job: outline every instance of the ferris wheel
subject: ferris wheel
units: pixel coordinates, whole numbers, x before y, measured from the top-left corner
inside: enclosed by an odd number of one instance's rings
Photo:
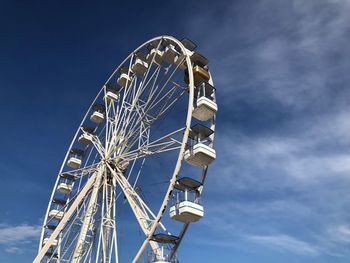
[[[179,40],[170,36],[160,36],[146,42],[132,52],[115,70],[103,86],[88,109],[74,136],[66,154],[51,195],[42,228],[38,252],[33,262],[120,262],[124,261],[170,263],[178,262],[178,249],[190,224],[200,220],[204,215],[204,209],[200,199],[209,164],[216,159],[216,153],[213,147],[215,124],[215,115],[217,111],[216,93],[208,66],[208,59],[199,53],[195,44],[187,39]]]

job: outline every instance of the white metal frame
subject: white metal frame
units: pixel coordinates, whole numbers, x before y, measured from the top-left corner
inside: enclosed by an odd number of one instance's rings
[[[74,245],[69,262],[91,262],[87,255],[97,254],[95,262],[118,262],[118,252],[116,222],[116,186],[120,187],[146,237],[132,261],[138,262],[149,244],[153,250],[159,250],[159,244],[151,239],[158,228],[166,233],[170,234],[161,221],[169,201],[181,168],[191,126],[194,96],[194,82],[190,54],[180,41],[170,36],[160,36],[146,42],[128,56],[112,74],[106,83],[112,80],[123,65],[129,61],[128,76],[132,75],[131,69],[136,53],[150,43],[158,43],[157,49],[159,49],[161,42],[165,40],[179,47],[186,63],[189,74],[189,85],[185,88],[177,83],[172,83],[173,87],[165,93],[161,93],[169,83],[180,65],[177,65],[161,88],[159,77],[161,66],[151,72],[151,66],[155,61],[151,61],[145,74],[138,84],[131,77],[131,83],[127,83],[118,104],[105,100],[105,126],[100,129],[98,134],[93,136],[93,146],[88,152],[85,164],[81,169],[70,171],[78,177],[75,183],[76,195],[68,198],[69,205],[61,207],[64,215],[44,244],[45,232],[50,219],[48,215],[51,209],[58,184],[63,179],[59,176],[65,171],[65,165],[70,155],[69,152],[75,144],[78,137],[84,131],[80,128],[89,117],[94,105],[102,95],[106,95],[105,84],[95,98],[84,117],[70,145],[59,172],[48,206],[41,235],[38,253],[33,262],[42,262],[45,255],[57,238],[59,243],[65,238],[62,231],[67,227],[76,227],[71,223],[73,215],[80,220],[80,228],[72,243]],[[146,157],[152,155],[175,150],[179,150],[177,161],[163,200],[157,212],[153,212],[134,189]],[[169,110],[188,90],[188,97],[187,114],[184,126],[154,141],[150,141],[150,128],[152,124]],[[129,181],[130,173],[126,177],[123,172],[124,165],[131,164],[131,171],[134,166],[136,160],[143,160],[134,182]],[[95,247],[87,242],[89,234],[95,225],[99,225],[97,246]],[[171,249],[171,257],[174,255],[189,225],[184,224],[179,234],[179,240]],[[182,92],[170,102],[169,98],[160,109],[156,116],[152,116],[150,112],[155,109],[169,97],[173,96],[179,88]],[[146,89],[149,94],[147,100],[141,100],[141,96]],[[204,167],[202,173],[202,182],[204,182],[207,172],[207,167]],[[101,216],[101,222],[96,222],[93,217],[99,212]],[[215,130],[215,115],[211,120],[211,129]],[[59,244],[57,248],[59,256],[57,263],[61,260],[59,253],[63,253]],[[173,135],[178,135],[183,132],[182,140],[176,139]],[[213,84],[211,79],[209,84]]]

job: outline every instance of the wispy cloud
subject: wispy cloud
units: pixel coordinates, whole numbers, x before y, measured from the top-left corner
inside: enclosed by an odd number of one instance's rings
[[[216,226],[214,235],[223,235],[227,238],[236,240],[248,235],[247,241],[262,245],[264,241],[268,241],[265,245],[272,245],[279,238],[283,240],[276,249],[292,253],[315,256],[322,254],[337,256],[347,255],[350,251],[342,245],[350,241],[348,225],[341,223],[346,221],[348,204],[350,200],[347,189],[350,184],[349,171],[350,155],[347,150],[336,149],[330,150],[329,138],[317,135],[319,128],[311,128],[301,134],[285,137],[273,135],[267,136],[263,135],[251,137],[240,133],[230,134],[222,134],[217,143],[218,153],[220,157],[210,171],[208,183],[211,187],[205,190],[212,196],[217,196],[213,200],[206,203],[207,213],[207,224]],[[339,127],[339,132],[336,132],[338,120],[334,118],[334,125],[329,125],[329,129],[323,128],[324,134],[332,134],[335,141],[338,137],[340,141],[347,142],[347,138],[342,136],[343,127]],[[297,251],[297,246],[306,247],[304,251]]]
[[[207,200],[216,200],[206,204],[208,225],[218,226],[211,232],[221,238],[220,244],[234,244],[243,239],[255,245],[266,246],[290,253],[313,256],[331,255],[336,256],[350,255],[346,245],[350,238],[349,227],[347,223],[350,198],[347,188],[350,183],[350,153],[349,88],[350,48],[348,44],[350,35],[350,2],[346,0],[299,1],[265,1],[251,3],[245,1],[220,4],[215,8],[201,11],[190,23],[190,34],[205,47],[203,51],[211,60],[210,64],[218,92],[219,110],[216,140],[217,160],[211,167],[207,182],[210,187],[205,190],[209,196]],[[220,12],[220,20],[216,18]]]
[[[327,232],[329,236],[329,240],[333,241],[337,243],[350,243],[350,226],[345,224],[340,224],[338,225],[330,226],[327,230]]]
[[[297,254],[314,256],[319,254],[319,249],[313,245],[306,242],[287,235],[274,235],[266,236],[253,235],[245,237],[249,240],[255,242],[272,249],[283,250]]]
[[[304,1],[300,0],[286,1],[267,0],[253,3],[242,2],[218,5],[217,10],[204,11],[191,22],[191,35],[203,43],[206,53],[211,58],[216,58],[211,61],[212,69],[218,89],[222,95],[222,103],[241,100],[243,96],[250,96],[252,101],[271,99],[275,99],[285,106],[300,110],[314,106],[310,102],[330,106],[331,99],[328,95],[338,96],[333,90],[350,81],[347,72],[350,64],[345,53],[350,51],[348,44],[348,33],[350,21],[348,14],[350,9],[348,1]],[[345,101],[339,96],[338,103],[344,105]],[[219,19],[214,19],[217,13],[221,13]],[[206,30],[197,30],[204,27]]]
[[[33,242],[37,240],[40,234],[40,226],[36,225],[28,225],[26,224],[16,225],[0,224],[0,246],[3,246],[4,250],[9,253],[23,253],[28,250],[28,244],[32,244]]]

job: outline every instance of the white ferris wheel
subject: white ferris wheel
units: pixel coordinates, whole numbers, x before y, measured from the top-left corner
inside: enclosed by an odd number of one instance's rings
[[[133,262],[154,262],[163,263],[178,262],[177,253],[180,244],[190,224],[204,217],[204,210],[200,200],[209,164],[217,157],[213,147],[215,124],[215,115],[217,111],[216,93],[208,66],[208,59],[196,51],[196,45],[188,39],[179,40],[170,36],[160,36],[147,41],[131,53],[115,70],[103,86],[87,111],[75,134],[64,159],[51,195],[43,223],[38,252],[33,262],[72,262],[77,263],[122,262],[121,255]],[[138,238],[133,237],[134,233],[138,233]]]

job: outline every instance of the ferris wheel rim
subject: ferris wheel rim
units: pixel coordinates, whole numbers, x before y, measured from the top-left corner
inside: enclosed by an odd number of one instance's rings
[[[185,129],[181,147],[175,167],[173,173],[172,177],[169,184],[168,189],[165,195],[161,206],[158,212],[155,220],[157,223],[153,225],[148,236],[143,243],[138,252],[134,258],[133,262],[137,262],[144,252],[156,229],[159,224],[161,217],[162,217],[169,202],[171,193],[174,188],[177,177],[180,170],[183,159],[186,144],[188,140],[189,132],[192,118],[192,114],[194,94],[194,81],[192,71],[192,67],[189,55],[186,52],[186,50],[182,43],[175,38],[170,36],[165,37],[169,39],[178,45],[182,49],[183,54],[186,54],[186,61],[188,72],[190,72],[189,77],[189,89],[188,104],[187,108],[188,108],[186,120],[186,129]],[[159,39],[161,39],[165,36],[161,36],[151,39],[149,42]]]

